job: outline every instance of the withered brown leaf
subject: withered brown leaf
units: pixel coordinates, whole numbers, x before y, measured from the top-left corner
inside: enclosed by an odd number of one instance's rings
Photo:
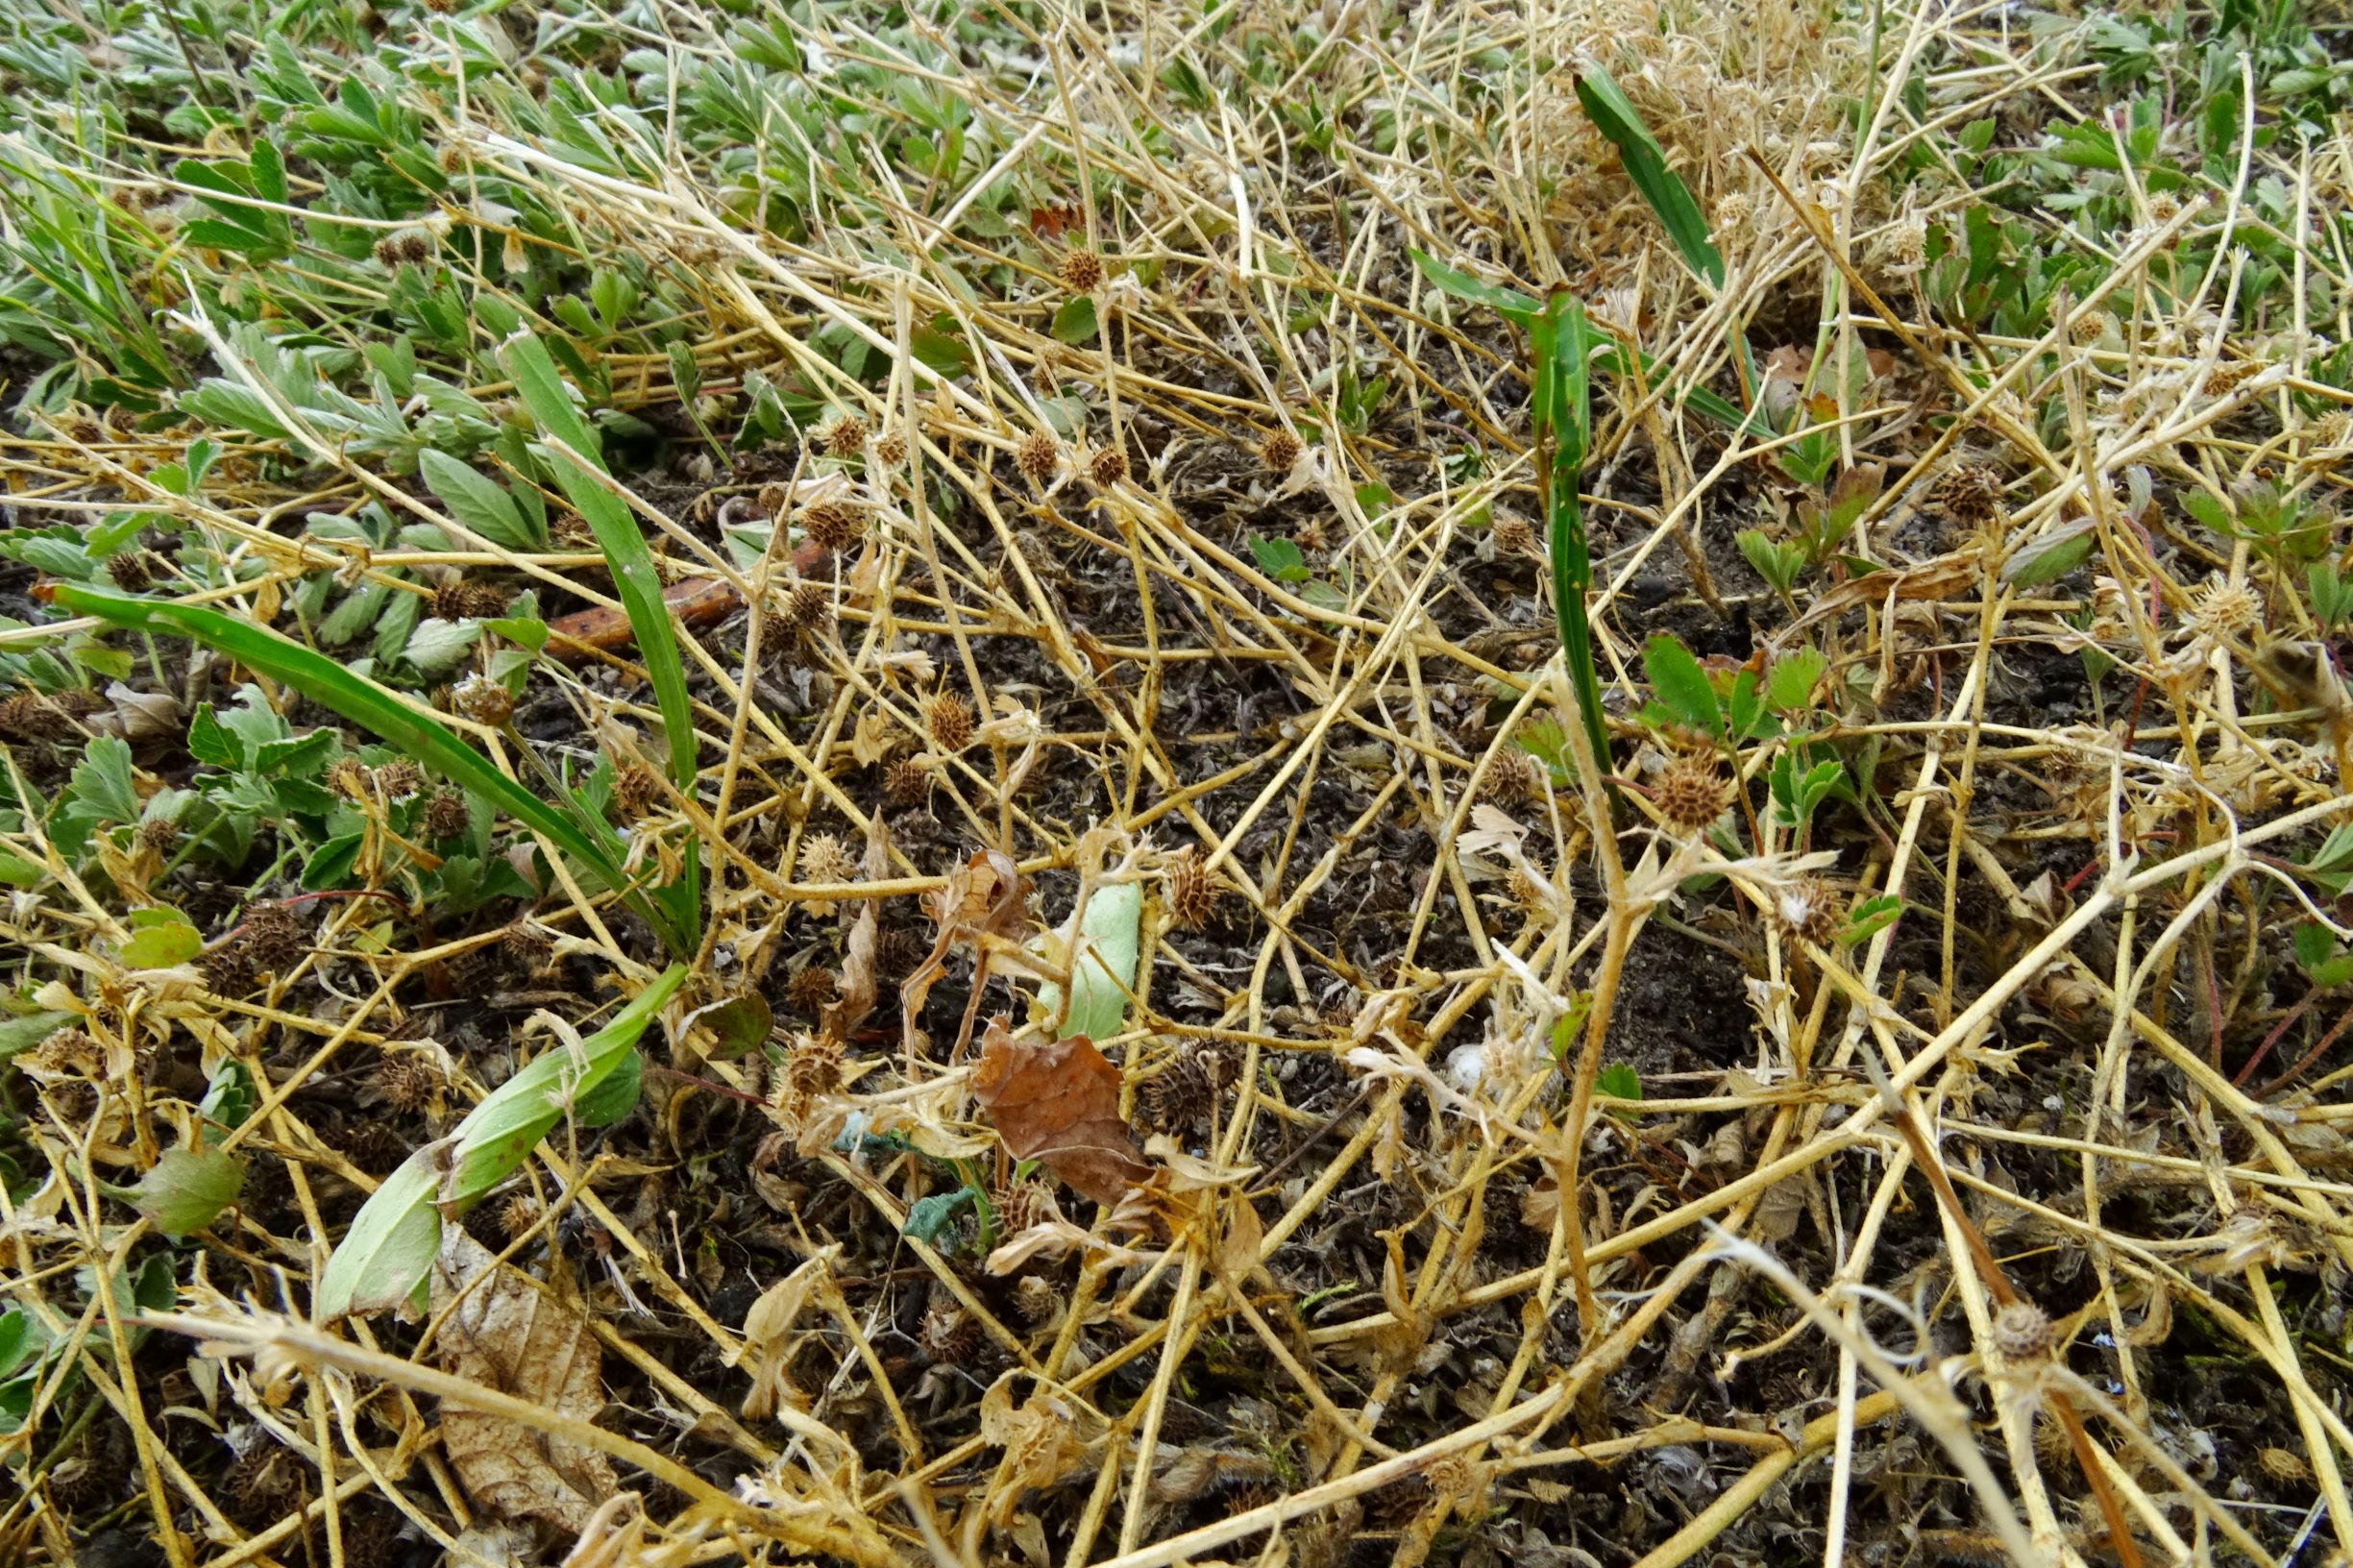
[[[879,943],[878,899],[861,899],[859,911],[851,923],[835,1001],[821,1009],[821,1032],[826,1037],[841,1042],[871,1013],[877,996],[876,967]],[[890,870],[888,829],[878,812],[870,820],[860,872],[861,880],[873,881],[886,879]]]
[[[449,1371],[481,1386],[531,1401],[555,1414],[581,1422],[593,1421],[604,1404],[599,1345],[585,1318],[542,1290],[518,1269],[499,1263],[458,1226],[449,1225],[430,1280],[432,1311],[446,1313],[437,1347]],[[610,1462],[601,1451],[513,1419],[470,1409],[453,1400],[445,1403],[441,1422],[444,1449],[468,1496],[485,1513],[503,1520],[531,1519],[576,1535],[619,1487]]]
[[[945,884],[930,895],[926,905],[936,926],[935,945],[922,963],[900,986],[906,1047],[912,1055],[918,1050],[920,1014],[932,984],[944,969],[946,958],[959,941],[973,941],[978,950],[971,997],[956,1047],[959,1056],[968,1041],[972,1019],[985,987],[994,950],[989,939],[1018,940],[1026,918],[1029,882],[1010,857],[995,850],[979,850],[948,874]]]
[[[1154,1168],[1139,1157],[1126,1123],[1118,1112],[1121,1073],[1085,1036],[1072,1036],[1048,1045],[1016,1041],[1001,1017],[991,1019],[971,1083],[976,1097],[1015,1159],[1039,1161],[1047,1171],[1082,1194],[1107,1206],[1116,1204],[1128,1188],[1150,1178]]]

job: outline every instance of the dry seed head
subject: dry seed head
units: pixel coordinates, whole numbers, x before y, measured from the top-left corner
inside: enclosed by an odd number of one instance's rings
[[[930,778],[930,769],[916,757],[903,757],[892,761],[886,768],[883,780],[886,796],[894,804],[906,805],[915,803],[926,795]]]
[[[787,1093],[802,1102],[838,1091],[843,1084],[843,1043],[832,1037],[802,1034],[796,1039],[787,1058],[784,1085]]]
[[[1531,758],[1515,747],[1508,747],[1496,754],[1489,763],[1482,786],[1482,798],[1496,805],[1508,807],[1526,801],[1536,792],[1537,782],[1535,767]]]
[[[1836,892],[1819,878],[1807,876],[1787,883],[1770,894],[1769,919],[1785,941],[1803,941],[1825,947],[1834,939],[1843,921],[1843,911]]]
[[[375,1073],[375,1086],[381,1102],[397,1113],[410,1113],[427,1107],[442,1092],[446,1082],[442,1073],[429,1059],[417,1053],[404,1053],[386,1059]]]
[[[2022,1299],[2003,1306],[1993,1317],[1989,1338],[1990,1345],[2003,1360],[2014,1363],[2040,1360],[2049,1356],[2057,1342],[2057,1328],[2041,1307]]]
[[[973,710],[962,696],[951,691],[943,691],[930,699],[925,711],[926,729],[934,743],[946,752],[959,751],[971,741],[974,727]]]
[[[907,454],[907,443],[903,436],[895,432],[890,432],[876,439],[873,445],[872,453],[877,462],[886,467],[896,468],[903,462]]]
[[[854,545],[864,535],[867,520],[862,511],[853,505],[837,502],[821,502],[804,508],[799,517],[805,537],[823,551],[839,552]]]
[[[821,964],[811,964],[794,975],[787,988],[788,1002],[796,1012],[813,1017],[837,998],[838,987],[835,971]]]
[[[470,816],[465,796],[455,787],[444,786],[434,792],[428,801],[423,818],[423,829],[428,838],[441,840],[460,837],[470,826]]]
[[[631,762],[622,766],[616,773],[611,793],[612,805],[624,818],[633,821],[644,819],[650,814],[661,797],[660,781],[650,769],[642,763]]]
[[[1298,438],[1287,429],[1278,429],[1266,437],[1260,449],[1261,458],[1266,468],[1278,474],[1287,474],[1300,457],[1304,449]]]
[[[1215,878],[1197,846],[1189,846],[1164,864],[1163,871],[1163,893],[1170,918],[1181,930],[1200,930],[1214,915],[1222,893]]]
[[[1528,521],[1514,514],[1507,514],[1495,520],[1491,532],[1494,548],[1498,555],[1516,555],[1533,553],[1537,548],[1537,541],[1533,530]]]
[[[2169,223],[2181,212],[2181,203],[2170,191],[2153,191],[2148,195],[2147,202],[2150,218],[2160,226]]]
[[[1932,497],[1933,503],[1956,522],[1972,525],[1984,524],[2000,515],[2003,507],[2003,485],[1998,474],[1984,464],[1966,464],[1952,470],[1937,482]]]
[[[2341,450],[2353,445],[2353,412],[2338,407],[2309,426],[2307,438],[2311,449],[2325,452]]]
[[[242,996],[256,989],[259,982],[258,971],[241,941],[231,941],[200,956],[196,962],[206,989],[215,995],[226,997]]]
[[[998,1191],[993,1200],[998,1213],[1000,1232],[1008,1236],[1017,1234],[1057,1215],[1060,1212],[1049,1185],[1034,1177],[1017,1181]]]
[[[831,598],[823,584],[804,581],[796,587],[786,600],[780,614],[784,625],[795,633],[813,633],[821,631],[832,622],[834,611]]]
[[[2255,625],[2261,614],[2261,601],[2250,589],[2218,576],[2200,585],[2194,595],[2190,618],[2191,629],[2201,638],[2212,640],[2241,633]]]
[[[2303,1457],[2289,1449],[2267,1445],[2260,1451],[2257,1457],[2258,1467],[2273,1481],[2287,1484],[2299,1484],[2310,1481],[2312,1474],[2310,1466]]]
[[[1752,214],[1752,204],[1746,192],[1730,191],[1718,198],[1714,206],[1713,218],[1714,227],[1721,233],[1735,233],[1747,225]]]
[[[543,1210],[537,1197],[527,1190],[517,1190],[509,1195],[501,1206],[498,1216],[500,1228],[510,1241],[518,1239],[539,1223]]]
[[[347,756],[338,759],[329,772],[329,782],[336,792],[353,800],[364,800],[369,797],[371,786],[371,772],[355,757]]]
[[[471,674],[453,689],[452,696],[453,704],[457,712],[472,722],[489,728],[502,728],[512,718],[515,706],[514,696],[502,682],[478,673]]]
[[[1183,1050],[1162,1070],[1137,1086],[1137,1107],[1150,1126],[1160,1131],[1181,1134],[1189,1131],[1207,1118],[1215,1104],[1215,1086],[1198,1052]]]
[[[1105,270],[1101,257],[1091,249],[1078,248],[1065,254],[1060,266],[1060,277],[1066,288],[1074,295],[1090,294],[1104,282]]]
[[[1019,472],[1034,484],[1042,488],[1052,480],[1059,469],[1062,459],[1062,444],[1052,432],[1042,429],[1031,431],[1022,438],[1016,450],[1016,464]]]
[[[2104,311],[2095,309],[2077,315],[2070,324],[2070,336],[2077,346],[2090,347],[2098,343],[2104,335],[2110,320]]]
[[[448,142],[440,145],[436,152],[436,165],[444,175],[455,175],[465,167],[466,155],[464,147],[459,143]]]
[[[142,822],[136,832],[136,840],[139,845],[159,855],[167,853],[177,845],[183,832],[176,821],[165,818],[155,818]]]
[[[920,1328],[920,1341],[927,1356],[934,1364],[955,1364],[966,1360],[979,1345],[981,1332],[978,1322],[960,1303],[944,1301],[928,1309]]]
[[[135,594],[145,592],[153,583],[153,575],[146,552],[135,550],[116,554],[107,561],[108,573],[114,584],[124,592]]]
[[[762,485],[756,493],[755,500],[757,506],[772,517],[781,517],[791,504],[791,487],[782,483],[771,482]]]
[[[309,950],[308,936],[300,918],[283,904],[265,904],[252,908],[245,917],[240,941],[251,959],[263,969],[281,974],[297,966]]]
[[[877,943],[876,963],[879,972],[895,977],[906,975],[925,960],[933,943],[920,933],[911,928],[901,926],[885,929]]]
[[[1062,1291],[1049,1280],[1042,1276],[1030,1275],[1018,1279],[1014,1287],[1014,1310],[1025,1323],[1035,1327],[1042,1325],[1058,1316],[1063,1307]],[[1005,1227],[1008,1234],[1017,1234],[1009,1220]]]
[[[1925,263],[1927,232],[1925,222],[1915,216],[1895,223],[1882,237],[1883,253],[1890,266],[1900,271],[1914,271]]]
[[[500,939],[502,951],[510,962],[527,970],[535,971],[547,963],[552,952],[553,943],[550,934],[525,918],[519,918],[504,927]]]
[[[799,880],[813,884],[841,884],[855,881],[858,871],[858,862],[836,835],[821,832],[804,838],[799,848],[798,863]]]
[[[1095,487],[1107,489],[1116,485],[1127,478],[1129,470],[1128,460],[1123,451],[1115,446],[1097,448],[1090,456],[1088,465],[1090,478]]]
[[[865,449],[869,438],[869,429],[864,420],[853,414],[844,413],[824,432],[823,438],[826,449],[832,456],[846,459],[855,456]]]
[[[69,740],[81,734],[81,722],[108,706],[106,699],[93,690],[74,689],[51,694],[26,693],[0,702],[0,735],[22,740]]]
[[[433,596],[433,615],[439,619],[453,623],[472,619],[492,619],[504,615],[511,602],[511,597],[506,589],[496,584],[460,579],[441,584]]]
[[[1697,752],[1679,755],[1662,773],[1655,786],[1654,799],[1664,819],[1672,825],[1686,834],[1697,834],[1711,825],[1726,807],[1726,784],[1714,757]]]
[[[294,1456],[266,1437],[232,1464],[221,1488],[233,1512],[252,1521],[274,1521],[300,1501],[304,1490]]]
[[[404,799],[419,794],[423,783],[423,772],[414,761],[407,758],[397,758],[374,770],[374,783],[387,800]]]
[[[2267,368],[2261,361],[2243,360],[2230,364],[2218,365],[2208,374],[2201,389],[2205,396],[2216,397],[2227,394]]]

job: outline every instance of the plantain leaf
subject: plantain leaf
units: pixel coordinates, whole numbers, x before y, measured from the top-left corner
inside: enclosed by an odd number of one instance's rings
[[[636,1040],[687,976],[684,965],[674,965],[605,1025],[575,1047],[561,1046],[543,1053],[478,1105],[441,1144],[414,1153],[372,1194],[327,1262],[313,1306],[319,1320],[415,1302],[439,1245],[442,1215],[457,1216],[515,1170],[567,1112],[591,1098],[600,1085],[634,1058]]]

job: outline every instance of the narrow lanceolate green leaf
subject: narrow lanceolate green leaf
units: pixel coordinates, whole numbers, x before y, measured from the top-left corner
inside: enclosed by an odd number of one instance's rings
[[[1604,135],[1617,147],[1631,181],[1666,229],[1672,241],[1693,271],[1720,288],[1726,280],[1723,258],[1711,240],[1707,222],[1683,181],[1667,166],[1664,152],[1615,80],[1598,64],[1581,70],[1575,86],[1581,108]]]
[[[459,524],[496,544],[511,550],[539,551],[548,546],[543,527],[535,527],[508,492],[466,464],[429,448],[418,454],[423,477]]]
[[[1591,569],[1579,488],[1587,435],[1591,334],[1581,305],[1562,288],[1530,323],[1533,418],[1536,431],[1538,481],[1548,516],[1548,551],[1553,574],[1556,623],[1568,675],[1576,692],[1580,715],[1598,768],[1607,772],[1609,755],[1587,614]]]
[[[693,717],[674,627],[653,556],[626,502],[607,487],[598,434],[574,405],[547,347],[535,337],[519,334],[501,351],[501,360],[515,381],[519,396],[543,432],[561,443],[553,467],[560,487],[590,527],[610,569],[655,693],[668,735],[674,783],[690,788],[699,769]]]
[[[206,607],[62,583],[56,585],[56,602],[72,613],[96,617],[122,627],[184,636],[304,694],[492,804],[541,836],[603,888],[625,893],[676,950],[693,948],[694,941],[640,894],[629,892],[629,882],[606,832],[544,802],[506,776],[451,728],[328,657],[270,630]]]
[[[1525,326],[1542,307],[1540,302],[1517,291],[1490,284],[1473,275],[1444,264],[1426,253],[1415,249],[1409,251],[1410,257],[1425,279],[1443,292],[1469,302],[1488,306]]]
[[[314,1303],[314,1315],[322,1322],[346,1314],[415,1303],[439,1246],[444,1212],[454,1218],[518,1167],[535,1145],[574,1108],[628,1060],[642,1032],[685,979],[685,966],[675,964],[609,1022],[576,1047],[560,1046],[542,1054],[478,1105],[443,1142],[413,1153],[367,1200],[327,1263]]]
[[[556,481],[590,527],[616,585],[655,696],[667,735],[672,779],[682,792],[691,792],[699,768],[694,716],[671,614],[653,556],[627,503],[607,485],[597,433],[576,407],[546,345],[525,331],[508,340],[500,355],[525,405],[544,434],[559,445],[551,450]],[[682,877],[660,894],[671,923],[691,934],[699,925],[699,846],[684,846]]]

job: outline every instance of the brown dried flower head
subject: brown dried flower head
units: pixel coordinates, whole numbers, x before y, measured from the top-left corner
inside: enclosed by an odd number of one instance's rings
[[[819,833],[804,837],[799,847],[798,870],[800,881],[812,884],[844,884],[857,880],[858,862],[836,834]]]
[[[1287,474],[1297,461],[1304,450],[1298,438],[1287,429],[1278,429],[1266,437],[1260,449],[1261,458],[1266,468],[1278,474]]]
[[[796,586],[786,600],[780,613],[784,625],[794,632],[805,634],[819,632],[831,624],[834,616],[833,603],[825,585],[816,582],[804,581]]]
[[[933,742],[944,751],[953,752],[960,750],[971,741],[974,728],[973,710],[962,696],[952,691],[943,691],[932,698],[925,709],[926,729]]]
[[[1200,930],[1214,917],[1222,893],[1199,847],[1189,845],[1164,865],[1161,887],[1170,918],[1181,930]]]
[[[520,1189],[507,1196],[501,1206],[498,1216],[500,1228],[510,1241],[520,1238],[539,1223],[544,1210],[537,1197],[528,1191]]]
[[[502,727],[512,719],[515,705],[514,697],[503,682],[479,674],[471,674],[453,690],[452,703],[459,714],[478,724],[492,728]]]
[[[1025,1275],[1017,1282],[1014,1288],[1014,1310],[1027,1325],[1038,1327],[1058,1317],[1063,1308],[1062,1292],[1051,1280],[1040,1275]],[[1008,1234],[1017,1234],[1008,1226]]]
[[[632,762],[624,765],[617,771],[611,793],[612,807],[625,819],[635,821],[649,816],[662,797],[660,783],[653,772],[643,763]]]
[[[788,1002],[797,1013],[813,1017],[837,998],[838,985],[834,970],[821,964],[810,964],[793,976],[787,988]]]
[[[1488,764],[1482,785],[1482,798],[1496,805],[1508,807],[1528,800],[1537,790],[1537,775],[1534,761],[1513,745],[1496,753]]]
[[[309,951],[310,942],[300,916],[282,904],[261,904],[247,911],[239,940],[253,962],[268,972],[283,973],[295,967]]]
[[[926,1355],[934,1364],[952,1365],[965,1361],[979,1346],[981,1332],[978,1322],[961,1304],[951,1300],[937,1303],[928,1310],[920,1326],[919,1337]]]
[[[159,817],[143,821],[139,826],[135,835],[138,845],[159,855],[166,854],[176,847],[182,836],[180,825],[171,819]]]
[[[907,442],[903,436],[895,431],[883,435],[875,440],[871,453],[878,463],[888,468],[895,468],[904,462],[907,455]]]
[[[443,1091],[446,1081],[437,1066],[423,1055],[412,1052],[387,1058],[377,1069],[374,1080],[377,1092],[382,1103],[397,1113],[411,1113],[429,1106]]]
[[[1127,478],[1129,469],[1128,460],[1123,451],[1115,446],[1097,448],[1090,456],[1088,466],[1089,476],[1094,487],[1108,489]]]
[[[1665,821],[1684,833],[1699,833],[1714,822],[1726,805],[1726,783],[1714,756],[1690,751],[1678,756],[1662,773],[1655,786],[1654,799]]]
[[[800,512],[800,523],[806,539],[828,552],[839,552],[853,546],[865,533],[868,519],[860,508],[845,502],[817,502]]]
[[[1016,450],[1015,457],[1017,470],[1034,484],[1042,487],[1051,482],[1060,467],[1063,452],[1061,441],[1050,431],[1042,429],[1032,430],[1022,438]]]
[[[911,805],[923,798],[927,793],[931,775],[930,768],[917,757],[902,757],[894,760],[886,767],[883,780],[886,796],[895,805]]]
[[[2025,1362],[2043,1360],[2050,1355],[2057,1342],[2057,1328],[2041,1307],[2022,1299],[2001,1307],[1992,1319],[1989,1342],[1999,1357],[2008,1362]]]
[[[418,763],[403,756],[374,770],[374,784],[389,801],[406,799],[421,792],[424,775]]]
[[[843,413],[824,432],[823,439],[827,452],[833,456],[846,459],[855,456],[866,448],[870,432],[865,421],[854,414]]]
[[[785,1092],[804,1104],[810,1099],[837,1092],[843,1085],[843,1043],[827,1036],[802,1034],[797,1038],[788,1055],[784,1079]]]
[[[1952,470],[1937,482],[1932,497],[1933,503],[1954,521],[1972,525],[1985,524],[2000,515],[2003,509],[2003,486],[1999,475],[1986,464],[1966,464]]]
[[[1101,257],[1091,249],[1078,248],[1066,253],[1060,264],[1060,277],[1065,286],[1071,294],[1089,294],[1100,286],[1104,280],[1105,270]]]
[[[423,818],[424,832],[429,839],[445,840],[464,835],[470,824],[470,816],[465,796],[457,788],[445,786],[434,792],[428,801]]]
[[[442,584],[435,592],[432,602],[434,617],[453,623],[472,619],[492,619],[504,615],[512,600],[508,590],[498,584],[459,579]]]
[[[136,594],[144,592],[153,585],[153,576],[148,555],[143,551],[135,550],[122,552],[109,558],[106,564],[110,577],[122,592]]]
[[[1786,941],[1803,941],[1826,947],[1840,930],[1845,914],[1837,893],[1818,877],[1806,876],[1788,882],[1772,893],[1768,918]]]
[[[1497,518],[1492,527],[1491,535],[1496,553],[1507,556],[1534,553],[1538,547],[1534,530],[1527,520],[1515,514],[1507,513]]]
[[[500,944],[502,954],[519,968],[534,972],[547,964],[553,950],[553,941],[549,933],[526,918],[519,918],[505,925],[500,937]]]

